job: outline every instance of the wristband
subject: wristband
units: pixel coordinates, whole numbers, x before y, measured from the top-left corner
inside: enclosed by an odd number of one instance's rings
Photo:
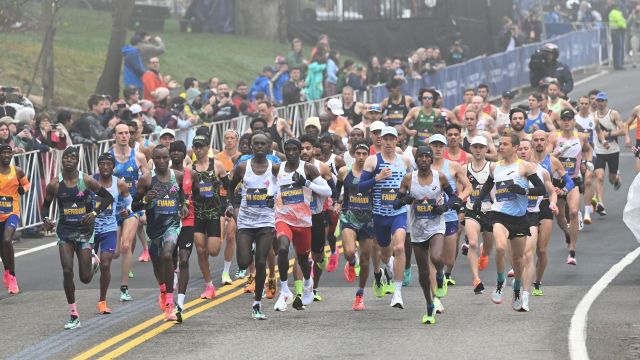
[[[94,216],[95,217],[99,216],[98,215],[98,214],[95,210],[91,212]]]

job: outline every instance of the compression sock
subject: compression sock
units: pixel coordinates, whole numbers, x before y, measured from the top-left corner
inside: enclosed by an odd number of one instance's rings
[[[505,273],[503,272],[498,272],[497,275],[497,282],[500,283],[504,283],[505,279]]]
[[[301,280],[295,280],[294,283],[295,289],[296,291],[296,295],[302,295],[303,291],[303,281]]]
[[[514,279],[514,281],[513,288],[516,292],[520,290],[521,286],[521,279]]]

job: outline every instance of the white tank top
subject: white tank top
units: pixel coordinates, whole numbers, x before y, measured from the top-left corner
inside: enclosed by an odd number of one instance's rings
[[[596,154],[611,154],[615,153],[620,152],[620,148],[617,141],[610,141],[609,144],[610,145],[609,149],[606,149],[596,136],[594,142]],[[606,130],[610,132],[616,129],[616,125],[611,118],[611,109],[609,109],[606,114],[602,117],[599,116],[597,110],[594,114],[594,116],[598,121]]]
[[[351,156],[351,155],[348,151],[343,154],[343,159],[347,167],[352,167],[355,161],[355,158]]]
[[[286,172],[285,168],[287,161],[280,163],[280,168],[277,177],[277,183],[278,195],[276,205],[276,221],[280,222],[284,222],[292,226],[299,227],[311,227],[312,225],[310,204],[312,199],[312,190],[304,186],[302,187],[297,186],[292,183],[292,177],[294,172]],[[305,178],[305,171],[304,169],[306,162],[300,160],[298,168],[294,171],[298,173]]]
[[[576,122],[583,130],[583,132],[589,134],[589,144],[593,144],[596,133],[594,120],[592,115],[588,114],[586,117],[582,117],[580,114],[576,114],[575,117]]]
[[[443,215],[437,215],[432,212],[433,207],[444,203],[444,197],[439,178],[439,171],[431,169],[432,175],[432,183],[425,185],[420,185],[418,171],[413,171],[410,189],[410,195],[415,199],[411,207],[410,215],[412,242],[423,242],[428,240],[435,234],[439,233],[444,234],[445,226],[445,220]]]
[[[258,175],[254,173],[251,165],[252,159],[248,159],[246,169],[243,179],[242,198],[238,215],[238,229],[247,228],[275,227],[275,214],[274,209],[267,207],[267,196],[275,194],[275,180],[272,174],[272,163],[269,159],[267,169],[264,174]]]
[[[466,165],[466,174],[472,186],[472,191],[471,195],[468,199],[466,205],[467,209],[472,210],[473,208],[473,204],[477,199],[484,184],[487,180],[490,174],[490,166],[491,162],[487,161],[482,169],[478,170],[479,171],[474,170],[471,162]],[[481,211],[484,212],[490,211],[491,209],[493,194],[489,196],[485,197],[481,205]]]
[[[327,201],[327,197],[321,197],[318,195],[312,192],[312,200],[310,204],[311,211],[313,215],[321,213],[323,211],[325,202]],[[314,158],[313,163],[313,164],[318,170],[320,173],[320,161]]]
[[[404,150],[403,154],[409,159],[413,169],[416,170],[417,170],[417,166],[415,160],[415,158],[413,154],[413,146],[406,146],[408,147]]]
[[[532,213],[536,213],[540,212],[539,207],[540,204],[543,199],[543,196],[534,196],[528,195],[528,203],[527,212]],[[539,164],[537,164],[536,172],[541,181],[544,182],[544,177],[543,172],[547,171]],[[533,188],[533,184],[529,181],[529,188]]]
[[[334,176],[338,173],[335,162],[336,156],[336,155],[332,153],[328,160],[325,162],[329,167],[331,171]]]
[[[573,136],[569,139],[562,137],[562,132],[557,132],[557,143],[554,152],[558,151],[563,145],[568,147],[564,152],[558,155],[558,158],[569,175],[572,178],[580,177],[580,167],[582,156],[582,149],[581,142],[578,136],[578,132],[574,129]]]
[[[497,111],[496,128],[498,128],[502,126],[508,127],[510,125],[509,112],[503,112],[498,106]]]

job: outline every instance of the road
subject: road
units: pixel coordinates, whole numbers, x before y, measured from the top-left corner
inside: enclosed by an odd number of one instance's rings
[[[371,358],[377,355],[392,356],[399,359],[440,356],[453,359],[569,359],[568,329],[577,304],[598,279],[638,244],[621,220],[628,187],[635,172],[632,158],[626,149],[620,163],[625,184],[617,193],[607,186],[606,199],[608,215],[604,217],[594,216],[594,222],[580,233],[577,255],[578,266],[565,265],[566,252],[564,240],[556,226],[549,248],[550,260],[544,283],[545,297],[531,298],[531,313],[515,313],[506,302],[501,305],[491,304],[488,293],[474,296],[466,257],[457,258],[454,274],[457,284],[443,300],[447,311],[438,317],[436,326],[424,326],[419,322],[425,308],[414,265],[414,282],[403,291],[405,310],[389,308],[390,298],[374,299],[370,285],[365,291],[366,312],[352,312],[351,308],[355,287],[342,279],[343,258],[336,273],[325,273],[321,286],[324,302],[311,304],[306,311],[289,310],[283,313],[273,312],[273,300],[264,300],[268,321],[257,322],[250,319],[251,296],[242,293],[240,281],[220,290],[216,301],[197,300],[203,284],[194,255],[191,262],[191,282],[187,297],[189,303],[184,324],[163,323],[156,305],[157,291],[149,263],[135,263],[130,286],[134,302],[118,303],[119,260],[114,263],[113,282],[107,299],[114,314],[98,316],[94,307],[98,299],[97,278],[87,286],[76,280],[78,309],[84,326],[74,331],[61,330],[68,313],[62,286],[62,278],[56,246],[18,257],[17,270],[22,292],[16,296],[0,295],[0,317],[3,321],[3,335],[0,339],[0,358],[22,359],[39,358],[138,358],[164,354],[196,359],[230,357],[241,359],[271,356],[319,358]],[[638,309],[640,294],[640,261],[635,261],[620,274],[596,300],[589,311],[586,326],[588,352],[592,359],[640,359],[640,313]],[[626,117],[637,102],[635,80],[640,78],[640,69],[608,74],[577,86],[573,95],[583,94],[594,87],[609,93],[610,104]],[[492,258],[490,265],[481,275],[489,287],[495,280],[495,263]],[[21,240],[16,251],[32,248],[53,240]],[[220,257],[213,260],[215,280],[219,282],[222,262]]]

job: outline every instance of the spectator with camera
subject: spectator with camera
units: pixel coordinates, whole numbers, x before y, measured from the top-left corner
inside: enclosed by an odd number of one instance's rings
[[[462,37],[460,33],[457,33],[454,42],[449,49],[447,59],[447,64],[451,65],[461,63],[467,60],[470,53],[468,46],[462,43]]]
[[[282,89],[283,105],[286,106],[292,104],[298,103],[305,100],[305,96],[302,90],[306,87],[304,80],[301,80],[301,69],[298,67],[292,67],[289,72],[289,77],[288,81],[284,84]]]
[[[216,122],[228,120],[239,116],[238,110],[231,97],[230,90],[228,84],[224,82],[220,82],[218,85],[217,91],[215,96],[210,97],[208,102],[203,109],[203,120],[207,122]]]
[[[111,139],[115,126],[120,122],[116,114],[109,120],[106,128],[102,123],[102,119],[109,106],[108,99],[101,95],[90,95],[88,102],[89,111],[82,114],[73,124],[69,132],[70,132],[73,143],[87,145],[91,145],[101,140]],[[124,110],[125,104],[118,105],[118,110]]]
[[[552,43],[546,43],[543,47],[532,54],[529,63],[531,87],[537,87],[543,83],[545,78],[552,78],[559,84],[561,92],[560,97],[565,97],[572,90],[574,85],[571,70],[567,65],[559,61],[559,50],[558,46]]]

